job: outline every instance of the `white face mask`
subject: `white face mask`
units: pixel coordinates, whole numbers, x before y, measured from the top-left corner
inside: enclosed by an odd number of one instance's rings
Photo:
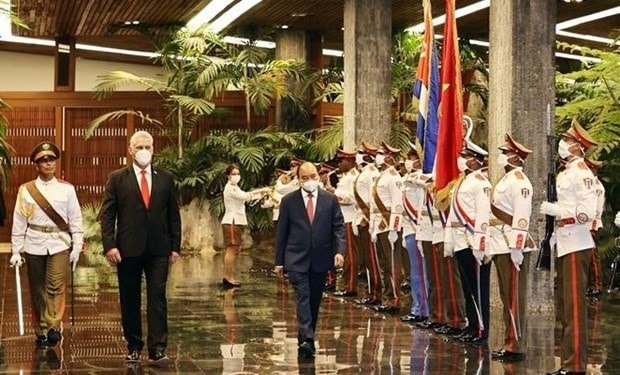
[[[497,162],[501,167],[504,167],[508,165],[509,164],[508,159],[509,159],[508,155],[504,154],[505,153],[501,153],[498,155]]]
[[[457,159],[457,167],[461,173],[469,169],[467,165],[467,161],[469,160],[461,156],[460,155]]]
[[[560,141],[558,145],[558,154],[560,158],[565,159],[572,155],[572,153],[568,149],[572,146],[564,140],[560,140]]]
[[[356,156],[355,160],[356,164],[361,166],[362,165],[366,163],[364,160],[364,156],[365,155],[357,153]]]
[[[385,155],[381,154],[377,154],[375,158],[375,163],[377,167],[379,167],[384,164],[385,164]]]
[[[152,158],[152,154],[149,150],[143,149],[141,149],[135,153],[134,159],[139,165],[144,167],[148,166],[151,162]]]
[[[234,184],[238,184],[240,182],[241,176],[239,175],[231,175],[230,178],[230,182]]]
[[[314,193],[317,189],[319,185],[319,180],[312,180],[312,179],[302,183],[301,186],[306,192],[310,193]]]
[[[414,161],[412,160],[405,160],[404,165],[407,172],[411,172],[414,168],[413,169]]]

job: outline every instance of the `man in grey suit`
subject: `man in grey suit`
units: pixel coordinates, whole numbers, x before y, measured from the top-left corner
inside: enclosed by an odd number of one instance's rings
[[[343,216],[336,195],[318,188],[319,176],[314,164],[305,161],[298,170],[298,178],[302,188],[288,194],[282,199],[276,237],[275,272],[281,278],[286,270],[289,280],[295,291],[297,307],[299,356],[305,358],[312,358],[315,353],[314,339],[318,313],[327,272],[335,266],[342,267],[344,263],[345,243],[345,229]]]
[[[173,175],[165,170],[151,166],[151,159],[153,151],[153,138],[147,131],[137,131],[130,139],[129,152],[133,159],[133,164],[110,173],[108,178],[100,215],[104,254],[109,261],[117,266],[122,324],[128,350],[126,362],[138,362],[144,343],[142,338],[141,315],[141,291],[142,275],[145,275],[147,290],[147,323],[148,329],[147,344],[150,364],[165,365],[170,361],[165,352],[167,344],[167,312],[166,287],[169,265],[175,263],[179,257],[181,240],[181,219],[174,189]]]

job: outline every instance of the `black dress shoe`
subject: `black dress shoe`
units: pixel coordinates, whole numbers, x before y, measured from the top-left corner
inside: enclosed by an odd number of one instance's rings
[[[397,307],[385,304],[379,304],[381,305],[376,305],[372,307],[375,311],[383,313],[393,314],[397,314],[399,312],[399,308]]]
[[[443,323],[437,322],[431,322],[430,320],[426,320],[426,321],[418,323],[417,326],[424,329],[434,329],[443,325]]]
[[[589,297],[596,297],[600,296],[602,292],[600,289],[594,288],[590,288],[586,291],[586,295]]]
[[[525,353],[516,353],[502,349],[497,351],[492,352],[492,357],[491,355],[492,360],[494,360],[504,362],[516,362],[523,361],[526,357]]]
[[[305,341],[299,345],[298,351],[298,355],[302,358],[313,358],[315,354],[315,350],[313,342],[309,340]]]
[[[128,353],[125,358],[126,362],[138,362],[140,358],[140,351],[136,349],[131,349],[133,350],[129,350]]]
[[[408,315],[401,316],[400,319],[401,321],[411,323],[415,323],[421,321],[422,317],[418,316],[420,315],[410,314],[406,314]]]
[[[339,297],[353,297],[357,296],[357,293],[352,291],[340,290],[342,291],[335,291],[332,295]]]
[[[476,345],[483,345],[487,343],[487,338],[479,337],[480,336],[474,334],[468,333],[458,338],[458,340],[464,343]]]
[[[550,375],[584,375],[587,373],[585,372],[575,372],[562,369],[559,369],[559,370],[552,372],[548,372],[545,374]]]
[[[228,288],[227,289],[240,287],[242,285],[239,283],[234,283],[225,278],[222,279],[222,284],[224,288]]]
[[[164,351],[155,351],[149,353],[149,358],[148,360],[150,364],[160,366],[164,366],[169,364],[170,363],[170,359],[166,355]]]
[[[62,337],[61,333],[57,330],[53,328],[50,328],[47,334],[47,338],[48,346],[52,347],[56,345],[57,343],[61,341]]]
[[[44,349],[48,347],[49,345],[49,344],[45,335],[39,335],[35,340],[35,344],[36,348],[40,349]]]
[[[375,305],[380,304],[378,300],[373,299],[370,297],[365,297],[361,299],[356,299],[355,298],[354,303],[364,305]]]
[[[335,284],[330,284],[326,283],[324,287],[324,292],[333,292],[337,289],[336,288]]]
[[[407,282],[402,282],[400,286],[403,291],[410,291],[411,289],[411,285]]]

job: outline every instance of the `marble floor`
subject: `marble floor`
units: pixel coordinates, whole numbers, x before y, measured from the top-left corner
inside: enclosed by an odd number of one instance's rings
[[[242,288],[225,290],[221,287],[222,273],[222,256],[218,253],[185,254],[172,268],[168,286],[169,304],[169,347],[167,351],[172,360],[169,366],[162,368],[152,367],[143,359],[142,363],[129,366],[122,360],[126,351],[121,329],[116,276],[113,268],[104,262],[101,256],[82,260],[75,274],[75,296],[69,295],[64,326],[64,338],[60,345],[52,350],[35,350],[30,324],[28,286],[24,281],[26,335],[19,336],[15,273],[8,265],[9,254],[0,254],[0,337],[0,374],[58,373],[69,374],[349,374],[540,374],[558,367],[557,349],[554,345],[554,335],[560,335],[552,319],[546,316],[529,316],[527,334],[529,345],[526,361],[511,365],[490,361],[490,351],[499,347],[502,324],[493,319],[488,346],[467,346],[401,322],[397,316],[382,315],[356,305],[347,299],[326,296],[323,302],[318,330],[316,359],[310,361],[298,359],[294,299],[291,288],[273,276],[270,250],[255,250],[243,252],[239,260],[239,278],[243,283]],[[605,296],[589,304],[589,374],[620,374],[620,296]],[[70,318],[72,309],[76,317],[73,326]],[[26,277],[22,269],[22,281]]]

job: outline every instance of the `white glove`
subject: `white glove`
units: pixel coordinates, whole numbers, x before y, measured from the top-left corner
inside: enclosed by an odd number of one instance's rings
[[[522,251],[519,249],[510,249],[510,256],[513,263],[513,264],[517,270],[518,271],[520,271],[520,266],[523,262],[524,258]]]
[[[388,239],[390,242],[390,243],[394,244],[398,238],[398,232],[396,231],[390,230],[388,235]]]
[[[620,211],[619,211],[616,216],[614,222],[614,224],[618,227],[620,227]]]
[[[473,249],[472,252],[475,259],[477,260],[478,264],[478,265],[482,265],[483,259],[485,254],[484,251],[478,250]]]
[[[443,252],[443,256],[446,257],[452,257],[454,254],[454,250],[455,244],[452,242],[444,242]]]
[[[540,213],[546,215],[553,216],[557,218],[561,218],[561,210],[559,206],[555,203],[546,202],[546,201],[541,203],[540,209]]]
[[[72,271],[75,271],[77,264],[78,263],[81,251],[81,249],[77,248],[75,248],[71,251],[70,256],[70,262],[72,265]]]
[[[12,267],[19,267],[23,265],[24,261],[24,260],[19,253],[13,253],[11,257],[9,262]]]
[[[353,223],[352,224],[352,231],[355,236],[359,236],[359,232],[358,225],[357,225]]]

